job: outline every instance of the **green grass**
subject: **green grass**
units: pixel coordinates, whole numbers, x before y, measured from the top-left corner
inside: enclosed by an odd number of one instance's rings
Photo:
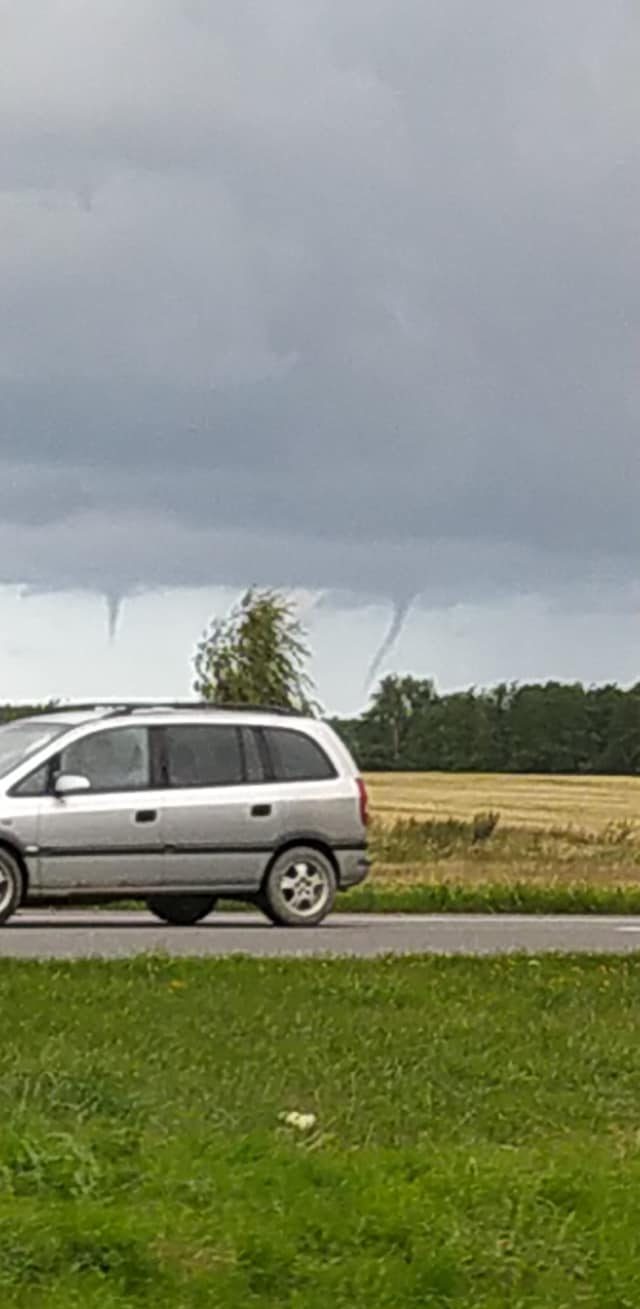
[[[640,958],[432,959],[366,961],[175,961],[147,958],[119,963],[0,963],[0,1303],[4,1309],[81,1309],[283,1306],[295,1309],[450,1306],[480,1309],[581,1306],[615,1309],[640,1305]],[[285,1127],[279,1116],[292,1108],[316,1114],[318,1126],[306,1135]]]
[[[587,914],[640,915],[640,887],[614,886],[609,888],[580,883],[565,885],[552,883],[545,885],[514,880],[511,884],[436,880],[389,888],[372,882],[341,896],[336,905],[337,912],[362,913],[456,913]]]

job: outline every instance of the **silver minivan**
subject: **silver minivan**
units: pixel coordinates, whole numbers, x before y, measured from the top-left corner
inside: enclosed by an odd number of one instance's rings
[[[277,925],[317,925],[331,910],[337,892],[363,882],[369,868],[366,848],[367,794],[348,750],[326,723],[273,710],[220,709],[205,705],[145,705],[138,702],[115,706],[82,706],[17,720],[0,727],[0,925],[21,906],[141,899],[165,923],[194,924],[211,913],[219,897],[253,902]]]

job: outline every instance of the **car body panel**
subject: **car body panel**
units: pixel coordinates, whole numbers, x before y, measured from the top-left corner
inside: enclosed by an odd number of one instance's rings
[[[48,795],[40,800],[37,823],[38,881],[41,890],[101,889],[140,886],[157,879],[157,872],[163,853],[162,812],[163,792],[70,795],[61,799]],[[139,822],[136,817],[141,814],[156,814],[155,820]]]

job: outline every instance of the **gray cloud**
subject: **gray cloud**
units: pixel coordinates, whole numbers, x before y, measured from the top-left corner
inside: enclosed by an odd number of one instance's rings
[[[271,582],[406,604],[413,595],[440,605],[526,590],[552,596],[571,586],[594,593],[633,578],[640,540],[637,507],[640,309],[637,224],[640,196],[640,18],[627,0],[473,4],[471,0],[270,0],[258,8],[225,0],[81,4],[16,6],[3,22],[8,75],[0,88],[0,487],[0,581],[40,589],[89,588],[114,596],[154,587]]]

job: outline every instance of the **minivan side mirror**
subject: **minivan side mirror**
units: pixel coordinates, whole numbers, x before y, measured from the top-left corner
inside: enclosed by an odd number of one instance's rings
[[[62,773],[55,779],[54,788],[55,794],[62,797],[75,794],[86,792],[91,790],[91,784],[89,778],[83,775],[67,774]]]

